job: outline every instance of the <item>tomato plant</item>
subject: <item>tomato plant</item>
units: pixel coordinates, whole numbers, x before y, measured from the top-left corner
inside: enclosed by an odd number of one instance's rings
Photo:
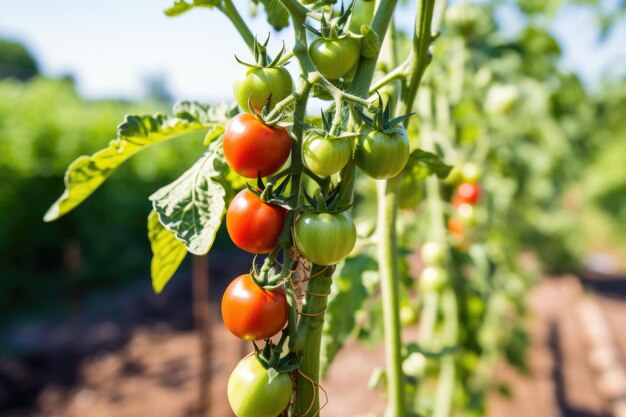
[[[222,300],[222,317],[227,328],[236,336],[245,340],[261,340],[274,336],[284,327],[287,321],[287,303],[285,295],[281,290],[269,291],[260,287],[255,283],[250,274],[244,274],[232,281],[225,291]]]
[[[288,374],[280,373],[270,382],[268,372],[261,364],[255,355],[251,354],[240,361],[231,374],[228,381],[227,392],[229,403],[236,417],[275,417],[283,412],[287,407],[290,401],[292,393],[292,381]]]
[[[288,131],[284,128],[279,126],[269,126],[265,124],[261,120],[250,113],[241,113],[230,120],[224,132],[223,149],[225,159],[235,172],[244,177],[249,178],[266,177],[276,172],[289,158],[291,147],[291,138]]]
[[[480,414],[490,384],[489,373],[503,351],[510,358],[519,346],[508,347],[503,320],[524,315],[515,302],[522,299],[528,283],[515,264],[523,236],[544,236],[527,223],[528,201],[542,201],[535,190],[551,190],[552,168],[565,165],[562,157],[570,143],[564,139],[549,158],[535,152],[547,133],[562,140],[578,116],[575,105],[548,116],[547,112],[567,98],[553,95],[557,85],[567,85],[567,78],[555,70],[557,52],[550,35],[534,27],[520,33],[520,39],[503,46],[497,22],[489,19],[488,4],[463,2],[449,5],[440,29],[433,0],[419,0],[412,34],[393,25],[396,1],[364,2],[337,11],[323,2],[280,0],[268,11],[268,21],[278,30],[291,25],[293,42],[271,59],[265,43],[258,42],[231,0],[218,0],[209,4],[231,20],[256,58],[233,88],[237,106],[183,102],[175,104],[171,114],[128,116],[108,148],[72,163],[65,178],[67,189],[45,216],[52,221],[78,206],[121,164],[146,146],[197,131],[205,132],[206,152],[180,178],[152,194],[148,230],[153,253],[152,272],[154,287],[160,293],[188,252],[200,256],[209,253],[225,213],[228,233],[240,249],[268,255],[253,263],[250,274],[239,276],[225,292],[222,307],[225,325],[236,335],[247,340],[263,340],[282,331],[278,344],[266,339],[255,350],[266,362],[251,357],[244,359],[229,381],[229,401],[238,417],[289,415],[307,417],[320,416],[319,368],[327,365],[351,334],[373,341],[382,334],[386,352],[385,385],[389,416]],[[419,318],[420,328],[417,340],[403,344],[402,324]],[[405,255],[420,247],[425,267],[416,278]],[[178,1],[167,12],[175,16],[209,3]],[[308,112],[311,96],[324,99],[321,121]],[[284,66],[292,58],[300,69],[295,87]],[[533,66],[523,66],[522,52],[533,56]],[[516,152],[514,142],[524,139],[524,152]],[[529,86],[520,95],[517,85]],[[436,71],[426,71],[435,62]]]
[[[228,208],[226,216],[226,224],[229,235],[234,243],[240,248],[251,253],[257,254],[268,253],[275,247],[280,233],[285,222],[286,212],[284,208],[263,202],[261,198],[248,189],[244,189],[234,197]]]

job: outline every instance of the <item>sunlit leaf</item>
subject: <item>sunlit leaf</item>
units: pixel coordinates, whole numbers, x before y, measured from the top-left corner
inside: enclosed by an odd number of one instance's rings
[[[410,164],[414,166],[419,166],[427,168],[430,172],[435,174],[440,178],[446,178],[452,169],[452,167],[444,163],[440,157],[435,154],[420,149],[416,149],[411,152],[409,160],[407,165]]]
[[[229,170],[223,158],[221,141],[213,143],[209,150],[188,170],[174,182],[158,190],[150,198],[161,222],[167,230],[175,234],[176,238],[184,242],[188,251],[196,255],[202,255],[207,253],[211,247],[225,211],[225,199],[226,191],[221,182]]]
[[[174,17],[182,14],[190,10],[195,7],[214,7],[220,4],[220,0],[194,0],[190,3],[184,0],[176,0],[173,5],[165,10],[164,12],[167,16]]]
[[[151,263],[151,269],[152,285],[156,294],[160,293],[179,267],[187,253],[184,243],[176,238],[174,234],[163,227],[158,218],[156,211],[152,210],[148,218],[148,235],[150,242],[153,255]]]
[[[66,214],[80,204],[94,192],[114,171],[118,167],[133,155],[151,145],[198,130],[209,129],[224,125],[230,116],[230,108],[224,104],[212,107],[194,103],[184,102],[174,106],[175,116],[167,116],[162,114],[148,115],[128,115],[122,124],[118,126],[118,138],[110,142],[108,147],[90,156],[81,156],[71,163],[65,174],[65,191],[61,196],[49,209],[44,217],[44,221],[53,221]]]

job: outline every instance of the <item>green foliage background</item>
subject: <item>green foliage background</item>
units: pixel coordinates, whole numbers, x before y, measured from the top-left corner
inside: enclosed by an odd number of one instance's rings
[[[68,164],[79,155],[90,154],[106,145],[116,134],[116,127],[128,113],[145,113],[169,107],[166,103],[148,102],[133,103],[120,101],[87,101],[79,96],[71,82],[37,77],[26,83],[9,78],[0,81],[0,170],[0,276],[0,311],[16,308],[27,309],[37,302],[64,299],[72,288],[81,289],[118,285],[140,276],[147,276],[149,271],[150,248],[146,235],[146,220],[152,206],[147,198],[153,191],[180,175],[204,150],[201,136],[195,135],[149,149],[124,164],[102,188],[70,215],[52,223],[43,223],[42,215],[63,190],[63,175]],[[77,275],[70,277],[64,264],[64,248],[73,242],[81,244],[82,262]]]

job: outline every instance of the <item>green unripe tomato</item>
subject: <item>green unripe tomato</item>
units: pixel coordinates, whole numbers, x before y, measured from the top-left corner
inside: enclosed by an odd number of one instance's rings
[[[461,219],[462,223],[468,226],[472,226],[476,224],[476,218],[475,209],[473,205],[466,203],[462,203],[457,208],[457,213],[459,218]]]
[[[410,146],[407,132],[404,127],[397,127],[388,133],[384,133],[368,127],[362,129],[362,134],[359,139],[355,154],[355,160],[358,167],[371,177],[377,179],[386,179],[394,177],[400,173],[407,163],[409,158]]]
[[[305,139],[302,146],[303,150],[303,159],[305,164],[314,174],[324,177],[329,176],[338,172],[347,164],[352,155],[352,139],[344,137],[325,137],[312,131]]]
[[[292,394],[292,381],[288,374],[280,373],[270,384],[267,370],[262,366],[253,354],[240,361],[231,374],[228,382],[227,391],[228,400],[233,411],[237,417],[275,417],[283,412],[289,404]]]
[[[425,355],[419,352],[413,352],[407,356],[407,358],[403,360],[402,367],[403,371],[406,375],[418,378],[424,375],[426,368],[427,363],[427,359]]]
[[[303,212],[297,219],[294,228],[294,238],[296,245],[302,256],[314,263],[320,265],[330,265],[335,264],[350,254],[356,243],[356,227],[348,212],[335,213],[325,213]]]
[[[419,286],[421,291],[426,292],[436,292],[443,288],[447,281],[447,272],[443,269],[439,267],[427,266],[421,273],[419,279]]]
[[[257,68],[252,67],[247,69],[242,76],[235,81],[233,88],[235,98],[239,106],[246,112],[250,111],[248,104],[248,100],[255,111],[262,110],[270,95],[271,99],[270,106],[273,108],[277,102],[281,101],[292,93],[294,89],[292,78],[288,71],[283,67]]]
[[[349,73],[357,63],[360,55],[359,41],[348,37],[345,38],[332,40],[328,39],[318,38],[310,44],[309,51],[312,60],[317,70],[325,77],[332,80],[338,79]]]
[[[437,242],[433,241],[428,241],[424,243],[421,249],[421,257],[423,261],[426,265],[432,266],[436,266],[440,265],[443,260],[444,256],[444,250],[441,245]]]
[[[477,164],[468,162],[468,163],[463,164],[462,171],[462,178],[464,182],[468,182],[477,183],[481,176],[481,169]]]
[[[400,321],[402,325],[408,326],[417,323],[419,317],[416,308],[410,305],[404,305],[400,307]]]

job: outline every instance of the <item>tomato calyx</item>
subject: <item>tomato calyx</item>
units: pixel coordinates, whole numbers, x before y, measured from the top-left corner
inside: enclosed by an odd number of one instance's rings
[[[300,364],[297,356],[294,352],[290,352],[283,356],[282,357],[284,343],[289,335],[288,328],[287,328],[282,331],[279,342],[275,344],[268,338],[263,349],[260,349],[254,341],[252,342],[254,346],[254,355],[263,368],[267,370],[270,384],[280,373],[289,373],[299,368]]]
[[[405,129],[400,124],[415,114],[414,112],[412,113],[402,115],[391,119],[391,106],[389,102],[385,105],[381,96],[378,92],[378,107],[373,117],[367,116],[361,109],[357,110],[359,115],[366,125],[380,132],[387,134],[393,133],[399,129]]]
[[[292,196],[283,197],[283,195],[291,179],[291,175],[288,171],[284,171],[273,177],[264,184],[262,177],[258,176],[256,187],[251,185],[250,183],[246,183],[246,188],[252,193],[261,199],[265,203],[277,206],[282,207],[288,210],[292,208],[289,203]],[[279,181],[275,186],[274,181]]]
[[[301,207],[300,211],[312,211],[312,212],[336,214],[349,210],[355,204],[356,200],[353,200],[346,203],[342,201],[342,193],[340,187],[335,187],[325,196],[319,188],[313,197],[304,190],[303,191],[305,199],[309,205]]]
[[[352,14],[354,6],[354,2],[352,2],[346,10],[343,3],[342,4],[338,17],[333,17],[333,11],[329,11],[329,17],[327,18],[325,13],[322,13],[320,20],[320,28],[317,29],[307,24],[304,25],[307,29],[317,36],[326,40],[336,40],[348,37],[359,39],[361,36],[350,31],[350,25],[352,18]]]
[[[242,65],[251,68],[255,68],[259,69],[264,68],[274,68],[286,65],[289,62],[281,63],[281,61],[286,51],[285,45],[283,40],[282,48],[274,59],[270,61],[267,51],[267,46],[271,35],[268,35],[267,39],[261,44],[255,36],[253,47],[253,53],[255,64],[248,63],[235,56],[236,61]]]

